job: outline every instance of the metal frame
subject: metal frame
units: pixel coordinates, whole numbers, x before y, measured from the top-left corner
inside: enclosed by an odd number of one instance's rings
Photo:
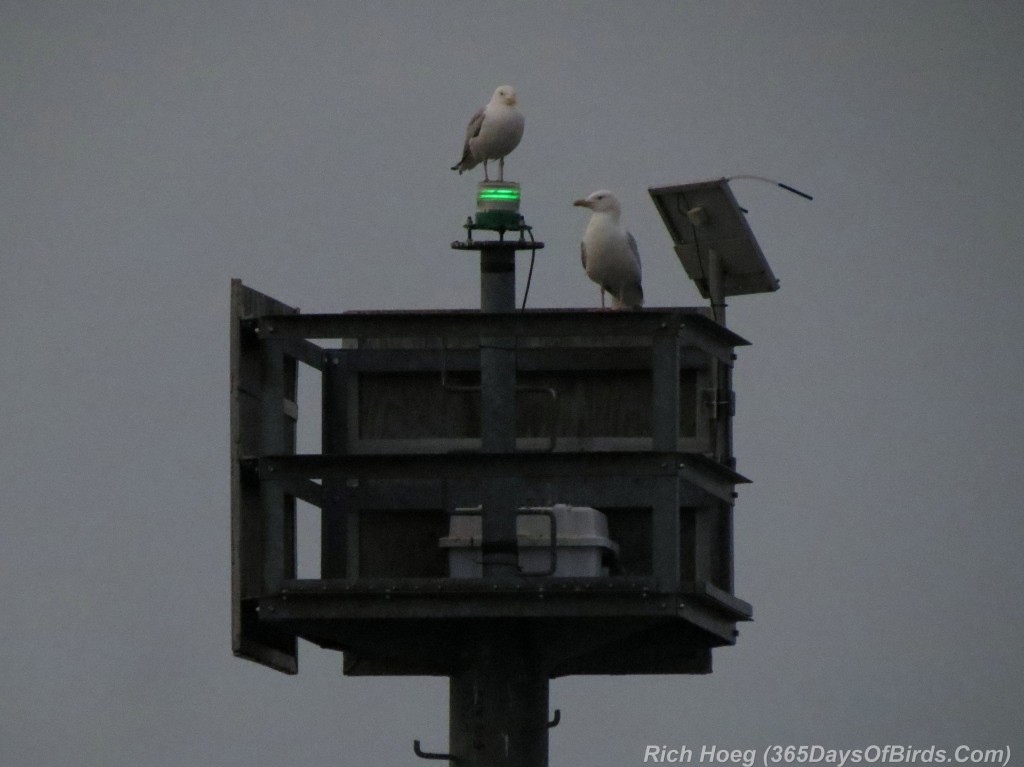
[[[737,484],[747,481],[726,463],[690,449],[698,442],[679,435],[679,369],[731,365],[733,348],[746,341],[709,319],[705,309],[648,310],[634,313],[555,311],[483,314],[478,312],[371,312],[305,315],[236,281],[232,282],[232,466],[233,632],[235,653],[289,674],[297,671],[296,636],[345,651],[347,673],[448,673],[461,629],[482,618],[526,620],[553,647],[542,660],[547,673],[704,673],[710,670],[710,648],[735,641],[735,622],[751,618],[751,607],[731,594],[731,509]],[[654,431],[650,438],[555,442],[551,451],[537,438],[481,451],[481,440],[359,443],[353,408],[357,371],[479,369],[479,339],[512,339],[513,371],[544,370],[553,360],[597,370],[607,349],[559,348],[559,338],[590,339],[622,352],[622,365],[651,370]],[[520,505],[542,505],[550,494],[595,507],[632,505],[651,509],[651,571],[648,575],[589,578],[515,577],[496,570],[483,579],[361,578],[358,563],[359,515],[405,508],[454,508],[479,501],[484,485]],[[299,362],[323,373],[323,454],[295,455],[295,381]],[[325,541],[324,566],[344,577],[295,579],[295,498],[320,508]],[[727,574],[715,586],[709,556],[695,554],[692,573],[680,572],[681,514],[689,508],[695,550],[711,544],[715,514],[728,537]],[[322,348],[309,339],[421,339],[436,347],[412,349]],[[387,625],[413,627],[419,646],[382,628]],[[641,651],[631,658],[629,637],[644,638]],[[437,338],[452,342],[443,357]]]
[[[281,548],[280,569],[270,581],[294,576],[294,557],[289,561],[284,555],[290,541],[294,547],[294,499],[281,487],[267,487],[244,469],[244,458],[275,446],[278,451],[294,451],[297,408],[294,401],[298,369],[294,359],[288,360],[279,348],[260,344],[247,329],[246,318],[295,313],[296,309],[246,287],[237,279],[231,283],[230,364],[231,388],[231,554],[232,646],[235,654],[286,673],[297,673],[297,638],[294,632],[260,620],[257,601],[268,592],[264,550],[272,527]]]

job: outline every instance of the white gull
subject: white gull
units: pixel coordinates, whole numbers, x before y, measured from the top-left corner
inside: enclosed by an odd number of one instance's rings
[[[586,275],[600,286],[602,309],[605,305],[604,296],[606,290],[612,297],[612,308],[617,309],[625,308],[638,309],[643,305],[643,293],[641,285],[641,264],[635,239],[620,223],[621,206],[614,194],[606,190],[598,190],[586,198],[576,200],[573,205],[589,208],[592,213],[581,242],[581,259]]]
[[[503,180],[504,158],[516,148],[522,137],[524,126],[524,118],[517,108],[517,97],[515,89],[508,85],[502,85],[495,90],[488,104],[475,113],[467,127],[464,147],[461,160],[451,168],[461,173],[471,169],[483,161],[484,165],[485,180],[489,180],[487,165],[488,160],[498,159],[499,163],[499,180]]]

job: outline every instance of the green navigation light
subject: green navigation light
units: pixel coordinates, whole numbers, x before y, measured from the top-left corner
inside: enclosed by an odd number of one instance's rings
[[[521,193],[518,182],[482,181],[477,184],[477,211],[475,221],[476,228],[500,231],[515,229],[521,225],[522,219],[519,212]]]
[[[520,191],[517,189],[505,188],[487,188],[479,191],[478,195],[478,199],[482,201],[518,201],[520,198]]]

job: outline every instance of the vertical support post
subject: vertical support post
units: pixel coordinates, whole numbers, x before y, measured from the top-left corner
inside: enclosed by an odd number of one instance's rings
[[[678,333],[673,330],[655,335],[652,341],[652,433],[654,450],[661,452],[677,452],[678,447],[680,415],[679,356],[680,358]]]
[[[285,452],[287,441],[284,418],[284,402],[285,384],[284,357],[280,342],[264,337],[261,341],[261,372],[262,386],[259,406],[261,429],[260,450],[263,455],[281,454]],[[262,569],[263,590],[268,593],[278,591],[285,577],[287,553],[285,549],[287,520],[285,518],[283,489],[276,483],[262,480],[260,490],[262,505],[261,521],[263,546]]]
[[[693,554],[693,579],[698,582],[705,582],[710,583],[714,581],[714,574],[712,568],[712,552],[717,546],[717,542],[714,537],[715,526],[713,517],[718,513],[717,502],[694,509],[693,514],[694,545]]]
[[[652,433],[654,451],[674,454],[678,451],[679,423],[679,333],[674,329],[657,335],[652,340]],[[666,476],[657,478],[653,495],[655,499],[652,510],[652,549],[654,574],[664,591],[677,591],[680,579],[680,518],[678,477],[674,464],[666,467]]]
[[[321,511],[321,572],[323,578],[356,578],[355,559],[348,553],[350,520],[348,512],[352,507],[352,493],[344,480],[330,479],[324,481],[324,507]],[[321,432],[322,452],[327,455],[348,453],[349,447],[348,431],[349,383],[351,374],[344,365],[351,350],[334,350],[327,354],[322,375],[322,427]]]
[[[518,624],[494,619],[481,621],[470,636],[463,636],[460,663],[450,678],[449,751],[462,767],[547,767],[548,672],[528,630]],[[480,338],[481,392],[481,448],[483,453],[511,453],[515,451],[516,338],[512,335]],[[521,493],[516,478],[485,479],[478,487],[482,506],[482,554],[484,579],[518,574],[516,507]],[[515,310],[515,245],[501,242],[481,246],[481,312],[512,314]]]
[[[528,635],[512,626],[494,623],[466,639],[461,668],[450,678],[450,753],[459,759],[459,767],[548,767],[548,678]]]
[[[484,337],[480,341],[481,389],[481,448],[484,453],[509,453],[515,451],[515,397],[516,375],[515,341],[514,337]],[[515,499],[502,478],[484,481],[482,488],[482,542],[483,577],[516,575],[518,567]],[[480,258],[481,282],[481,311],[485,313],[510,313],[515,311],[515,249],[507,245],[496,244],[481,249]]]
[[[722,528],[720,540],[722,546],[721,553],[724,563],[721,574],[723,581],[717,585],[730,593],[733,593],[735,580],[734,569],[734,563],[733,510],[731,506],[724,506],[721,511],[722,517]]]
[[[712,417],[715,421],[714,446],[714,458],[724,464],[732,465],[731,456],[731,421],[727,413],[723,418],[722,403],[728,401],[724,395],[731,389],[730,372],[727,366],[713,357],[711,361],[712,379]],[[726,308],[723,283],[723,266],[721,258],[714,248],[708,250],[708,290],[714,319],[724,327],[726,323]]]
[[[681,536],[680,503],[678,474],[673,473],[669,476],[659,477],[653,480],[652,537],[653,571],[662,592],[678,592],[680,584],[681,551]],[[675,467],[670,465],[665,471],[672,472]]]
[[[483,452],[514,452],[515,446],[515,339],[508,337],[488,337],[481,339],[481,437]],[[515,311],[515,252],[513,248],[501,245],[482,248],[480,255],[481,281],[481,313],[511,313]]]
[[[718,461],[730,467],[735,469],[735,459],[733,455],[732,424],[733,407],[732,390],[732,369],[731,365],[715,360],[716,366],[719,371],[716,396],[720,401],[720,405],[717,409],[717,423],[718,433],[716,443],[716,457]]]

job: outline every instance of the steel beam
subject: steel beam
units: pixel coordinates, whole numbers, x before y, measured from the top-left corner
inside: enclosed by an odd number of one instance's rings
[[[527,312],[483,313],[471,310],[435,312],[354,312],[339,314],[310,314],[264,315],[258,319],[257,328],[261,338],[455,338],[510,335],[542,338],[568,336],[603,338],[611,337],[650,336],[661,332],[686,331],[695,341],[699,336],[714,341],[716,346],[729,347],[748,345],[748,341],[710,319],[704,309],[683,307],[663,310],[652,309],[633,312],[618,312],[574,310],[532,310]]]
[[[284,418],[284,393],[285,389],[284,356],[281,344],[274,341],[264,341],[261,345],[261,377],[260,406],[261,446],[268,454],[279,453],[286,451],[287,439]],[[264,591],[270,593],[278,590],[286,575],[286,544],[288,540],[285,498],[284,488],[281,484],[263,483],[261,494],[262,505],[261,524],[263,543],[263,556],[262,571]]]
[[[712,495],[730,503],[734,501],[733,486],[750,480],[698,454],[665,452],[638,453],[628,452],[602,453],[433,454],[345,455],[293,454],[245,458],[242,464],[257,471],[261,480],[272,482],[291,478],[410,480],[440,479],[453,481],[521,477],[526,481],[552,480],[570,477],[587,478],[617,477],[682,479]]]

